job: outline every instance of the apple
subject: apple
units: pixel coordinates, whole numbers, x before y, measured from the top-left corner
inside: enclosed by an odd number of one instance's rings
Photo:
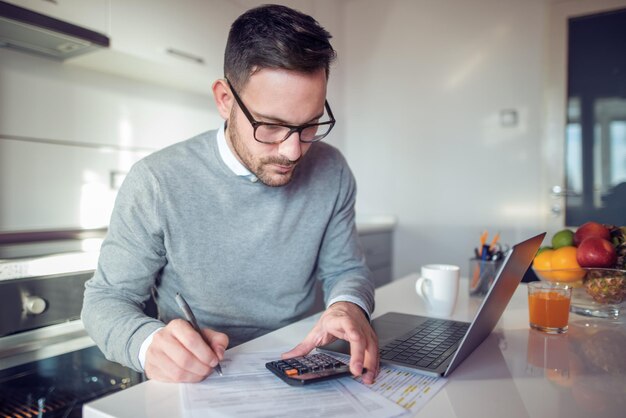
[[[610,241],[602,238],[592,236],[584,240],[578,247],[576,253],[576,260],[581,267],[586,267],[613,268],[617,260],[617,256],[615,248]]]
[[[578,228],[574,234],[574,246],[578,247],[584,240],[590,237],[598,237],[610,241],[611,238],[609,229],[605,227],[601,224],[596,222],[587,222]]]

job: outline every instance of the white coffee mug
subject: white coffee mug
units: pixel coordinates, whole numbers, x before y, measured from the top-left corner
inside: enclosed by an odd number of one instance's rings
[[[424,299],[429,313],[438,316],[450,316],[454,311],[458,295],[460,276],[460,267],[454,265],[438,264],[425,265],[421,269],[421,277],[416,280],[416,291],[420,297]]]

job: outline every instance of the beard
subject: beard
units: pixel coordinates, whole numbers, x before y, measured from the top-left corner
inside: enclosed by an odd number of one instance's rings
[[[237,127],[236,119],[233,108],[230,115],[227,127],[230,140],[236,155],[246,168],[251,172],[264,184],[271,187],[278,187],[286,185],[292,180],[295,168],[300,159],[296,161],[291,161],[286,158],[278,156],[261,158],[253,155],[240,136]],[[272,172],[271,165],[275,164],[287,167],[293,167],[288,173],[280,173]]]

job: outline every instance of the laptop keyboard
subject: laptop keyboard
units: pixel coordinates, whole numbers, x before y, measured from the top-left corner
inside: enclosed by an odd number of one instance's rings
[[[381,359],[412,365],[434,370],[456,351],[470,324],[446,320],[428,319],[410,332],[386,345],[380,349]]]

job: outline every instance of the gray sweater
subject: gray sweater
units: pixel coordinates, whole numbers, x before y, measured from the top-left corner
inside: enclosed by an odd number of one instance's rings
[[[339,296],[357,300],[371,313],[374,306],[374,288],[357,239],[354,217],[355,181],[344,159],[336,149],[324,143],[314,143],[297,168],[292,181],[284,187],[272,187],[235,175],[225,164],[219,154],[215,131],[211,131],[152,154],[134,165],[119,191],[107,235],[103,243],[96,273],[86,284],[82,319],[89,334],[109,359],[141,371],[138,355],[142,343],[153,331],[183,314],[175,303],[175,292],[181,292],[192,308],[201,326],[215,329],[228,334],[232,346],[284,326],[303,317],[313,304],[315,279],[322,281],[326,302]],[[145,316],[143,306],[153,286],[157,286],[160,320]]]

